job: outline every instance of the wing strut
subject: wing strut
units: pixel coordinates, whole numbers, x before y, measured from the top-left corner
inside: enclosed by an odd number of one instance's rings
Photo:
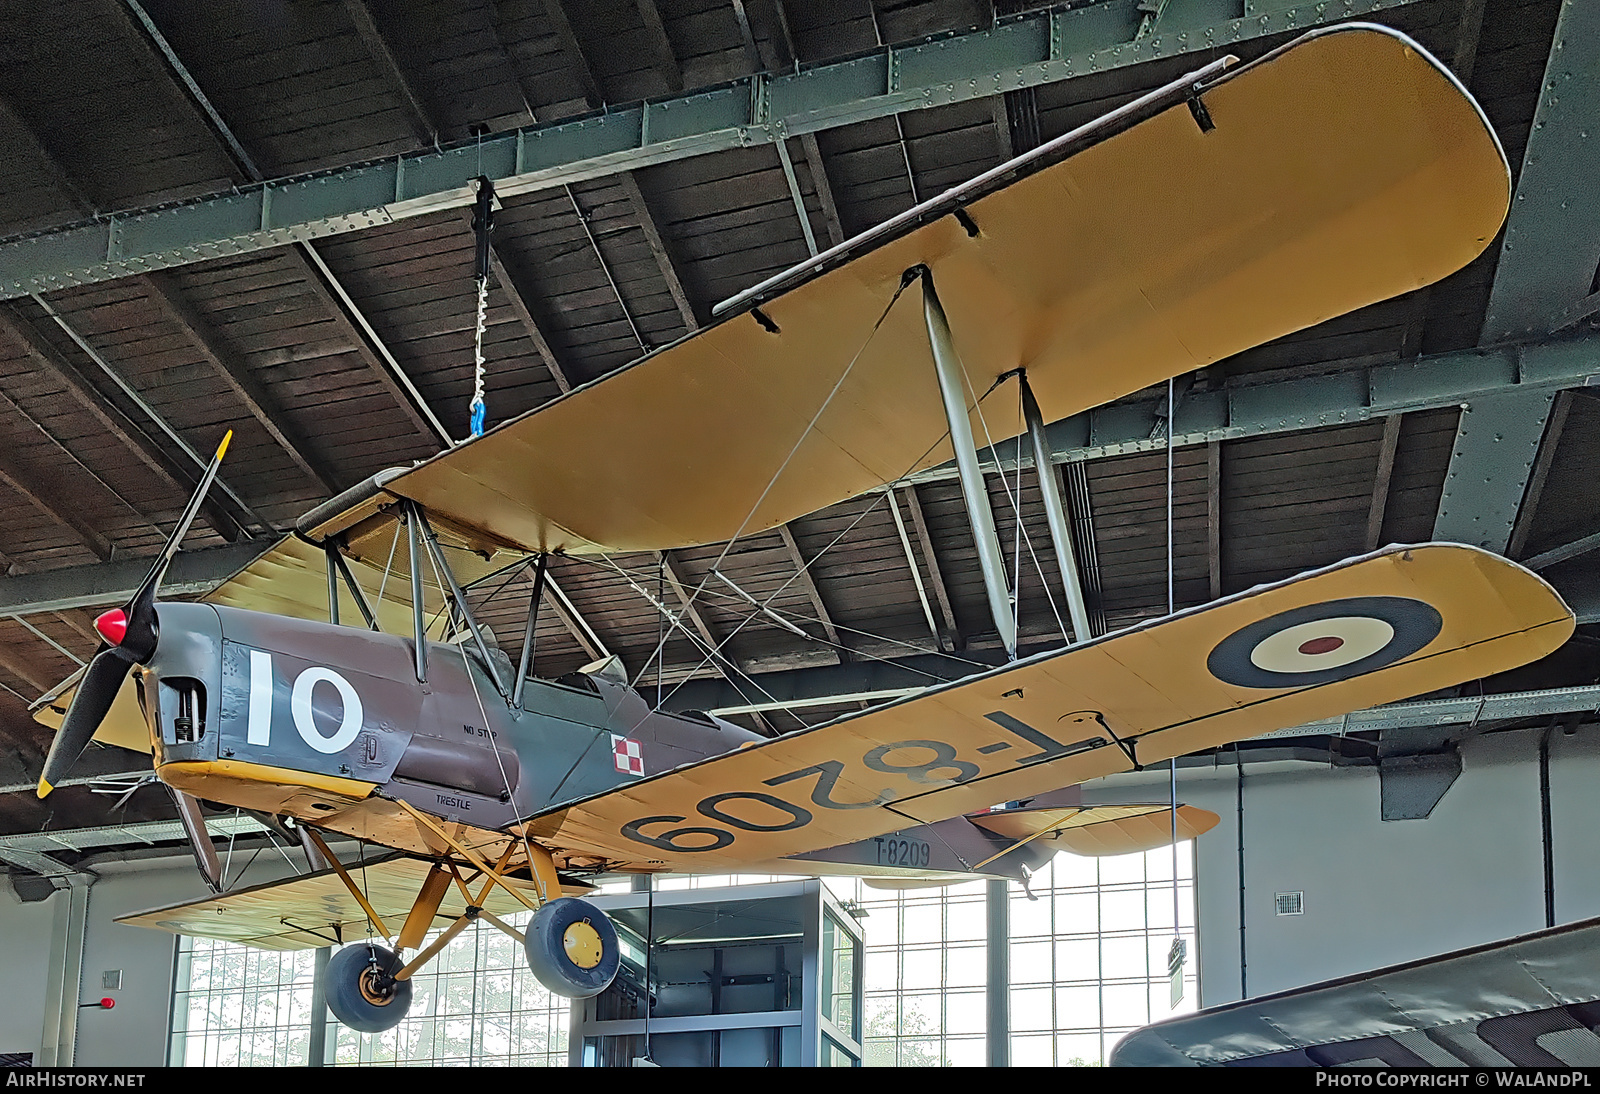
[[[944,310],[935,291],[931,269],[923,265],[918,272],[922,281],[925,319],[934,362],[955,455],[960,484],[996,629],[1011,660],[1016,660],[1017,627],[1003,559],[985,483],[979,463],[968,411],[966,374],[956,350]]]
[[[1019,371],[1023,410],[1052,541],[1061,575],[1072,625],[1074,643],[1082,643],[1092,637],[1088,615],[1059,479],[1051,459],[1042,415],[1027,378],[1026,371]]]
[[[393,935],[383,920],[373,908],[366,897],[355,883],[341,862],[334,856],[318,833],[309,826],[300,828],[305,833],[336,872],[341,881],[366,914],[374,927],[381,933],[386,941],[392,941]]]

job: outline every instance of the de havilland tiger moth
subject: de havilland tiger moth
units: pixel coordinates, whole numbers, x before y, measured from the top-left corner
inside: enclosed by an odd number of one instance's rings
[[[1539,659],[1572,635],[1574,615],[1542,579],[1499,556],[1457,544],[1396,546],[1127,629],[1018,660],[1012,604],[973,439],[1031,436],[1038,466],[1048,466],[1041,427],[1366,305],[1427,285],[1465,266],[1497,236],[1510,199],[1508,163],[1480,109],[1441,64],[1396,31],[1352,23],[1309,34],[1253,62],[1216,61],[723,303],[718,322],[413,467],[381,473],[305,515],[294,533],[198,603],[158,602],[159,587],[226,445],[137,593],[95,622],[104,642],[74,687],[46,697],[38,717],[60,727],[38,786],[47,795],[94,738],[145,750],[178,806],[204,877],[218,891],[223,878],[198,803],[247,809],[305,845],[313,873],[136,915],[125,922],[278,950],[347,943],[327,968],[327,1000],[337,1019],[360,1031],[388,1030],[406,1015],[413,975],[475,918],[517,937],[541,983],[567,997],[597,995],[618,972],[618,936],[603,912],[580,897],[595,874],[720,871],[837,872],[906,884],[975,876],[1023,878],[1061,848],[1113,854],[1203,832],[1215,816],[1174,804],[1081,807],[1077,784],[1234,741],[1455,685]],[[773,739],[713,717],[653,709],[610,660],[552,682],[528,671],[548,556],[663,550],[735,540],[954,460],[997,628],[1011,663]],[[462,587],[511,565],[527,568],[535,589],[516,662],[476,620]],[[329,833],[391,850],[348,869],[327,850]],[[365,626],[339,625],[339,601],[356,604]],[[532,910],[525,932],[504,917]]]

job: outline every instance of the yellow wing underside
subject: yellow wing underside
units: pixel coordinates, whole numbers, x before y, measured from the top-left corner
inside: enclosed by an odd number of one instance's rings
[[[297,950],[331,945],[337,936],[346,941],[367,937],[367,916],[334,870],[325,870],[175,905],[118,917],[117,922],[199,937],[230,941],[265,950]],[[346,863],[352,878],[392,933],[398,932],[416,900],[431,862],[408,857],[390,856],[366,864]],[[481,906],[498,916],[509,917],[524,912],[524,905],[498,886],[493,886]],[[451,887],[441,903],[434,922],[443,925],[463,914],[465,903],[458,889]],[[470,869],[462,877],[475,892],[483,884]],[[507,881],[535,896],[533,882]]]
[[[1143,851],[1169,843],[1175,835],[1178,840],[1193,839],[1214,827],[1221,819],[1215,812],[1179,804],[1175,823],[1169,805],[1143,804],[1139,805],[1097,805],[1043,809],[1027,809],[972,816],[968,819],[978,826],[1016,841],[1037,839],[1042,846],[1083,856],[1119,855]]]
[[[1115,741],[1130,742],[1139,764],[1150,764],[1268,732],[1444,688],[1535,660],[1560,646],[1575,628],[1572,613],[1548,585],[1520,566],[1472,547],[1436,544],[1393,548],[1066,650],[1037,657],[828,724],[661,774],[529,821],[527,831],[548,846],[645,868],[690,871],[725,870],[861,840],[1134,769],[1134,762]],[[1438,635],[1404,659],[1348,678],[1299,687],[1248,687],[1226,682],[1208,668],[1208,656],[1226,638],[1266,619],[1332,601],[1373,596],[1421,601],[1440,616]]]

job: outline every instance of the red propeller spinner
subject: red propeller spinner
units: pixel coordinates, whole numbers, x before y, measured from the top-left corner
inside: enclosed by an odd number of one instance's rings
[[[112,646],[120,646],[128,630],[128,617],[121,607],[106,611],[94,619],[94,629]]]

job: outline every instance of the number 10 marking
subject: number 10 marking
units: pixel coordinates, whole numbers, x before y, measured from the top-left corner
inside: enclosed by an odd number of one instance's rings
[[[351,684],[335,670],[318,666],[310,666],[299,673],[292,686],[290,712],[297,731],[306,744],[320,753],[330,754],[342,751],[355,741],[363,725],[364,711],[359,696]],[[246,742],[253,746],[269,747],[274,689],[272,655],[266,651],[251,650],[248,714]],[[316,685],[324,682],[332,684],[342,700],[343,714],[338,728],[331,737],[324,736],[316,726],[312,705],[313,693]]]

